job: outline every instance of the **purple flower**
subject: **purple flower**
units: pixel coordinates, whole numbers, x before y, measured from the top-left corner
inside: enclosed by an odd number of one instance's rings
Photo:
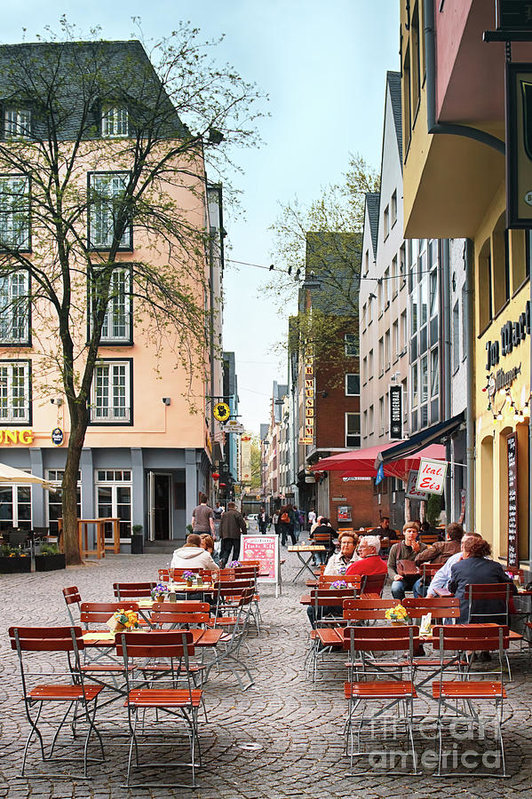
[[[240,566],[240,562],[238,560],[234,560],[229,564],[229,568],[234,568]]]
[[[344,589],[348,588],[348,587],[347,583],[343,580],[337,580],[332,583],[331,586],[332,589]]]
[[[195,580],[196,575],[194,572],[190,571],[186,570],[188,571],[183,572],[183,578],[187,581]]]

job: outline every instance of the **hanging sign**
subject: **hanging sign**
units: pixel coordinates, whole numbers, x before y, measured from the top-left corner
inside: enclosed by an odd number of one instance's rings
[[[421,459],[420,462],[416,484],[416,490],[431,494],[436,494],[441,495],[443,494],[447,468],[447,462],[427,459]]]
[[[299,444],[310,445],[314,444],[315,424],[315,393],[314,370],[314,360],[311,350],[305,358],[304,373],[304,425],[302,433],[299,440]]]
[[[390,387],[389,392],[390,422],[390,439],[395,440],[402,440],[402,385],[395,385]]]
[[[529,228],[532,223],[532,63],[506,63],[506,164],[507,186],[507,228]]]
[[[213,413],[214,416],[217,421],[224,422],[228,420],[231,412],[229,407],[226,403],[220,402],[214,406]]]
[[[405,495],[407,498],[420,500],[424,501],[428,501],[428,494],[425,492],[416,490],[416,487],[418,472],[417,470],[410,470],[408,477],[406,493]]]
[[[57,427],[52,430],[51,437],[52,443],[56,446],[62,446],[64,439],[64,435],[61,429]]]

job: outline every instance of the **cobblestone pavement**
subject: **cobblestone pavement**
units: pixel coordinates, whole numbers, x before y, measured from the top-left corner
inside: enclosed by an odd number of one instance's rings
[[[252,665],[256,684],[246,692],[239,691],[233,674],[214,675],[205,688],[209,722],[199,727],[205,763],[198,776],[199,789],[148,789],[129,791],[121,786],[125,773],[125,750],[109,739],[106,743],[106,766],[94,766],[91,782],[46,779],[30,782],[15,778],[20,769],[22,748],[27,730],[20,694],[16,657],[8,648],[7,629],[11,624],[65,623],[67,616],[60,588],[77,584],[84,600],[112,600],[112,582],[155,578],[157,568],[166,565],[167,556],[110,556],[98,564],[69,568],[65,571],[27,575],[0,575],[2,602],[0,613],[0,799],[22,797],[80,797],[196,796],[200,799],[251,799],[262,797],[363,797],[369,799],[376,797],[501,797],[524,793],[530,796],[532,771],[530,709],[532,686],[529,674],[530,661],[524,653],[512,657],[514,682],[509,686],[504,729],[511,780],[474,777],[439,779],[429,776],[388,776],[369,771],[361,777],[348,776],[348,762],[342,755],[342,728],[346,709],[341,680],[342,668],[327,672],[328,679],[313,683],[305,676],[304,665],[309,626],[299,599],[304,590],[303,578],[292,586],[297,560],[291,553],[283,569],[283,595],[276,600],[272,586],[261,587],[261,608],[266,627],[259,636],[249,636],[246,662]],[[415,712],[426,713],[429,707],[420,700]],[[171,779],[171,775],[157,771],[153,779]],[[420,741],[420,746],[431,749],[433,743]]]

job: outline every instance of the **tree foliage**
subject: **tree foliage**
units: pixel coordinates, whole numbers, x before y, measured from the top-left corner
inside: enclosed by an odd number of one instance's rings
[[[127,295],[135,310],[135,329],[168,357],[169,350],[187,381],[191,398],[195,379],[204,376],[212,311],[206,300],[209,287],[208,260],[210,241],[205,215],[206,179],[205,160],[218,181],[233,170],[232,158],[237,147],[255,144],[261,94],[228,66],[220,68],[211,56],[215,42],[201,43],[198,30],[184,23],[166,39],[150,45],[149,58],[140,42],[110,42],[100,39],[96,29],[88,41],[78,41],[78,34],[63,17],[59,35],[48,29],[38,42],[0,47],[0,89],[4,106],[31,115],[31,126],[23,122],[0,142],[0,174],[21,176],[17,184],[3,182],[0,193],[0,282],[27,275],[26,288],[15,297],[5,294],[1,314],[31,307],[31,346],[38,397],[41,401],[60,390],[65,396],[70,420],[70,432],[62,495],[67,562],[79,562],[76,516],[76,487],[80,456],[90,415],[91,388],[109,306],[123,299],[124,283],[117,280],[117,269],[126,269]],[[100,123],[117,108],[128,109],[127,132],[103,139]],[[115,174],[114,182],[89,177],[102,172]],[[31,214],[31,230],[24,229]]]

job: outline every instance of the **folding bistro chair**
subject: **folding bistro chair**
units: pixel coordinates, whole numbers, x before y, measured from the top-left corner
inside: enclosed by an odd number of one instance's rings
[[[504,625],[468,624],[435,627],[433,632],[439,643],[439,651],[441,666],[439,679],[432,683],[432,697],[438,701],[438,763],[437,776],[472,776],[507,777],[502,731],[503,713],[503,700],[507,697],[504,685],[503,658],[509,645],[509,628]],[[449,758],[445,757],[443,736],[445,716],[452,712],[453,725],[456,725],[456,718],[467,720],[469,725],[476,724],[481,725],[480,713],[476,707],[483,701],[490,709],[496,708],[493,717],[494,727],[499,746],[500,761],[494,769],[488,772],[475,771],[470,770],[461,772],[444,770],[444,759],[447,763]],[[476,672],[471,671],[472,660],[464,657],[466,652],[496,652],[496,662],[488,671]],[[462,674],[458,673],[452,681],[444,680],[444,668],[445,654],[450,651],[455,652],[455,658],[467,661],[467,668]],[[479,739],[485,740],[484,729],[479,728]],[[468,736],[467,741],[470,747],[472,742]],[[457,709],[460,702],[463,710]]]
[[[489,584],[466,584],[464,598],[468,601],[469,623],[482,623],[495,621],[499,624],[509,625],[509,602],[512,595],[510,582]],[[483,606],[478,606],[479,602],[483,602]]]
[[[155,582],[132,582],[128,583],[114,583],[113,586],[114,595],[118,600],[138,598],[151,598],[151,590],[158,584]]]
[[[80,653],[84,648],[81,627],[14,627],[9,628],[11,647],[18,655],[26,716],[31,728],[24,748],[21,775],[30,778],[46,777],[87,779],[88,762],[101,763],[104,759],[103,743],[99,732],[94,723],[98,697],[102,690],[101,686],[86,686],[80,660]],[[79,775],[25,773],[26,763],[30,746],[35,737],[38,741],[43,761],[62,761],[75,760],[79,762],[80,756],[79,750],[71,756],[54,757],[54,749],[72,711],[71,725],[73,741],[76,737],[76,723],[81,720],[86,723],[87,729],[83,742],[83,774]],[[47,755],[41,728],[47,723],[52,724],[57,721],[53,716],[41,719],[43,709],[53,703],[58,703],[67,710],[61,716]],[[66,653],[66,668],[61,672],[43,670],[43,661],[38,659],[36,653],[43,653],[44,660],[49,663],[50,654],[59,652]],[[88,748],[93,732],[97,738],[101,749],[102,759],[88,758]],[[61,749],[63,753],[68,745],[61,739]],[[54,682],[41,682],[46,677],[54,677]],[[68,678],[60,682],[61,677]]]
[[[376,594],[381,597],[387,577],[386,573],[382,574],[363,575],[360,589],[360,594]]]
[[[350,770],[353,775],[353,761],[355,757],[376,754],[382,757],[382,750],[374,752],[362,748],[361,735],[364,727],[369,727],[374,733],[376,720],[393,720],[394,725],[403,724],[409,741],[413,767],[413,773],[417,773],[417,760],[413,736],[413,701],[417,696],[414,684],[414,652],[419,640],[419,627],[402,625],[395,627],[374,626],[366,627],[350,626],[343,630],[343,646],[350,654],[350,679],[344,684],[345,696],[348,701],[348,715],[345,728],[346,742],[346,752],[350,759]],[[384,653],[399,653],[404,656],[402,660],[381,660],[377,654]],[[367,703],[379,703],[372,715],[366,716],[365,712]],[[357,774],[368,774],[367,766]],[[406,765],[408,751],[403,760]],[[394,758],[400,753],[393,751]],[[356,724],[356,747],[354,730]],[[407,670],[406,680],[402,675]],[[396,711],[390,716],[392,710]]]
[[[305,668],[312,681],[315,682],[320,665],[331,665],[332,661],[329,657],[333,652],[342,650],[342,639],[337,629],[345,624],[343,620],[343,605],[345,600],[354,600],[359,590],[360,580],[356,579],[347,589],[334,589],[330,587],[332,583],[326,583],[326,588],[318,587],[310,592],[311,604],[307,613],[313,628],[310,633],[310,647],[305,660]]]
[[[72,587],[63,588],[62,591],[67,608],[67,610],[71,624],[75,626],[80,624],[81,600],[79,589],[75,586],[70,586]]]
[[[120,633],[116,652],[123,657],[125,673],[128,685],[127,706],[130,737],[126,788],[154,788],[196,787],[196,770],[201,760],[198,731],[198,712],[203,696],[203,689],[195,688],[190,677],[189,660],[194,653],[192,632],[184,630],[170,631],[157,631]],[[191,768],[192,784],[167,783],[149,783],[131,784],[132,768],[162,768],[166,770],[175,766]],[[160,713],[166,714],[169,720],[183,720],[190,750],[190,760],[169,762],[161,753],[162,745],[168,743],[171,736],[169,725],[158,718]],[[137,670],[142,671],[149,665],[155,665],[162,660],[168,670],[163,679],[167,687],[146,686],[144,675],[140,681],[134,676]],[[146,735],[152,741],[146,744],[156,754],[156,761],[141,763],[139,755],[140,744],[139,737]],[[147,726],[146,711],[155,711],[153,724]],[[177,686],[185,679],[185,687]],[[153,743],[153,738],[159,738],[157,745]]]
[[[215,584],[217,613],[213,623],[215,629],[221,628],[222,632],[213,662],[208,666],[207,677],[214,666],[221,670],[224,662],[228,661],[241,689],[246,690],[255,683],[249,669],[240,657],[240,652],[247,630],[251,613],[254,591],[252,586],[240,588],[228,587],[223,583]],[[236,666],[244,671],[249,682],[245,687]],[[224,608],[231,615],[222,615],[218,608]],[[234,582],[228,584],[234,587]]]

